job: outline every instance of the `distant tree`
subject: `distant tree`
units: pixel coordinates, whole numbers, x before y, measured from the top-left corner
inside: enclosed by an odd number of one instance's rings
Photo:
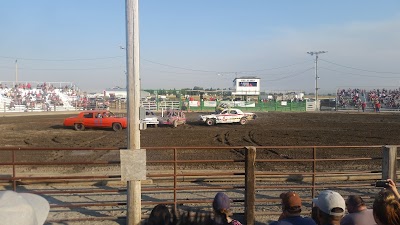
[[[181,89],[181,91],[180,91],[182,95],[187,95],[187,90],[189,89]]]
[[[144,89],[144,91],[151,93],[149,94],[154,94],[155,90],[149,89]]]
[[[193,90],[204,90],[202,87],[194,86]]]

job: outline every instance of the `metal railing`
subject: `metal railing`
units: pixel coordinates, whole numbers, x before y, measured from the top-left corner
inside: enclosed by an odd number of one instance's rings
[[[233,146],[229,147],[147,147],[147,180],[142,182],[142,215],[147,214],[155,204],[167,204],[176,208],[195,207],[202,210],[209,210],[214,194],[219,191],[225,191],[233,200],[232,207],[234,212],[245,216],[247,224],[254,224],[254,219],[258,216],[280,214],[279,193],[290,190],[299,192],[303,200],[303,212],[308,213],[311,208],[311,200],[319,190],[328,189],[337,190],[345,196],[354,192],[367,197],[367,203],[376,190],[371,185],[375,180],[388,177],[396,179],[397,159],[397,146],[258,146],[254,147]],[[113,148],[29,148],[1,147],[0,152],[0,187],[21,192],[29,192],[42,195],[50,202],[51,210],[55,214],[61,210],[69,209],[73,215],[66,218],[50,216],[48,221],[123,220],[126,203],[126,183],[120,182],[119,149]],[[50,158],[56,154],[60,158]],[[105,210],[112,213],[99,213]],[[75,200],[77,198],[86,200]]]

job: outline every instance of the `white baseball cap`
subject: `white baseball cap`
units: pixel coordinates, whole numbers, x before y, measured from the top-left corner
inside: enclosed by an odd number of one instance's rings
[[[0,191],[0,220],[2,225],[43,225],[47,218],[50,208],[48,201],[42,197],[38,195],[27,193],[19,193],[12,191],[6,190],[8,191]]]
[[[341,195],[337,192],[330,190],[325,190],[321,192],[320,193],[317,198],[315,198],[312,200],[315,205],[323,212],[330,215],[339,216],[343,216],[345,213],[345,208],[346,206],[345,201]],[[344,211],[340,212],[337,212],[331,211],[335,208],[340,208]]]

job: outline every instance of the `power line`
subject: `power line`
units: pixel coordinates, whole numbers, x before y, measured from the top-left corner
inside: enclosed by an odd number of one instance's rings
[[[155,62],[150,60],[144,59],[142,58],[143,61],[145,61],[155,64],[169,67],[173,68],[186,70],[200,72],[204,72],[211,73],[209,72],[215,73],[219,73],[220,71],[203,70],[187,68],[183,67],[175,66],[167,64]]]
[[[399,72],[386,72],[378,71],[368,70],[352,67],[343,65],[329,61],[321,59],[321,61],[322,61],[338,66],[350,69],[362,71],[366,72],[377,73],[395,74],[400,74]]]
[[[284,66],[276,67],[272,68],[264,69],[249,71],[240,71],[240,73],[258,72],[263,71],[272,70],[285,68],[297,65],[303,64],[307,62],[309,62],[309,60],[307,60],[302,62],[301,62],[288,65]]]
[[[18,67],[19,70],[24,70],[41,71],[70,71],[87,70],[98,70],[107,69],[111,69],[122,68],[120,67],[102,67],[90,68],[86,68],[74,69],[70,68],[52,69],[40,69],[30,68],[22,67]],[[10,69],[14,70],[16,68],[12,67],[0,67],[0,69]]]
[[[190,68],[178,66],[162,63],[147,59],[141,58],[141,60],[155,64],[164,66],[172,68],[179,69],[196,72],[211,73],[223,73],[227,74],[229,73],[233,74],[234,73],[252,73],[264,71],[273,70],[291,67],[297,65],[306,63],[309,60],[301,62],[277,67],[269,68],[254,70],[244,70],[239,72],[235,71],[221,71],[209,70]],[[126,56],[112,56],[108,57],[88,58],[63,59],[57,59],[35,58],[26,58],[16,57],[4,56],[0,56],[0,58],[18,60],[35,61],[63,62],[86,61],[91,61],[109,59],[122,58]],[[96,68],[92,68],[88,69],[58,69],[61,70],[85,70],[98,69]],[[31,69],[34,70],[58,70],[56,69]],[[278,74],[260,74],[263,75],[280,75]],[[174,73],[172,71],[168,73]],[[104,68],[97,68],[100,69],[104,69]],[[106,68],[105,69],[109,69],[110,68]],[[166,72],[168,71],[164,71],[162,72]]]
[[[267,80],[262,80],[265,81],[271,81],[269,82],[284,80],[282,79],[286,79],[294,77],[301,75],[306,72],[311,70],[315,68],[312,67],[310,68],[309,68],[305,70],[295,74],[279,78],[275,79]]]
[[[34,58],[24,58],[16,57],[0,56],[0,58],[11,59],[15,60],[16,59],[20,60],[33,61],[90,61],[99,60],[108,59],[121,58],[125,56],[118,56],[106,57],[94,58],[90,58],[72,59],[52,59]]]
[[[331,71],[340,73],[345,74],[353,75],[357,76],[366,77],[383,78],[399,78],[398,76],[394,76],[390,77],[386,76],[381,76],[371,75],[359,74],[347,72],[340,71],[324,67],[320,67],[320,68]]]

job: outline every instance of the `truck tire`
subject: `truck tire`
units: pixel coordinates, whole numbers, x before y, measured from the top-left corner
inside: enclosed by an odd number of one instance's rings
[[[212,119],[208,119],[204,122],[209,126],[211,126],[215,124],[215,121]]]

